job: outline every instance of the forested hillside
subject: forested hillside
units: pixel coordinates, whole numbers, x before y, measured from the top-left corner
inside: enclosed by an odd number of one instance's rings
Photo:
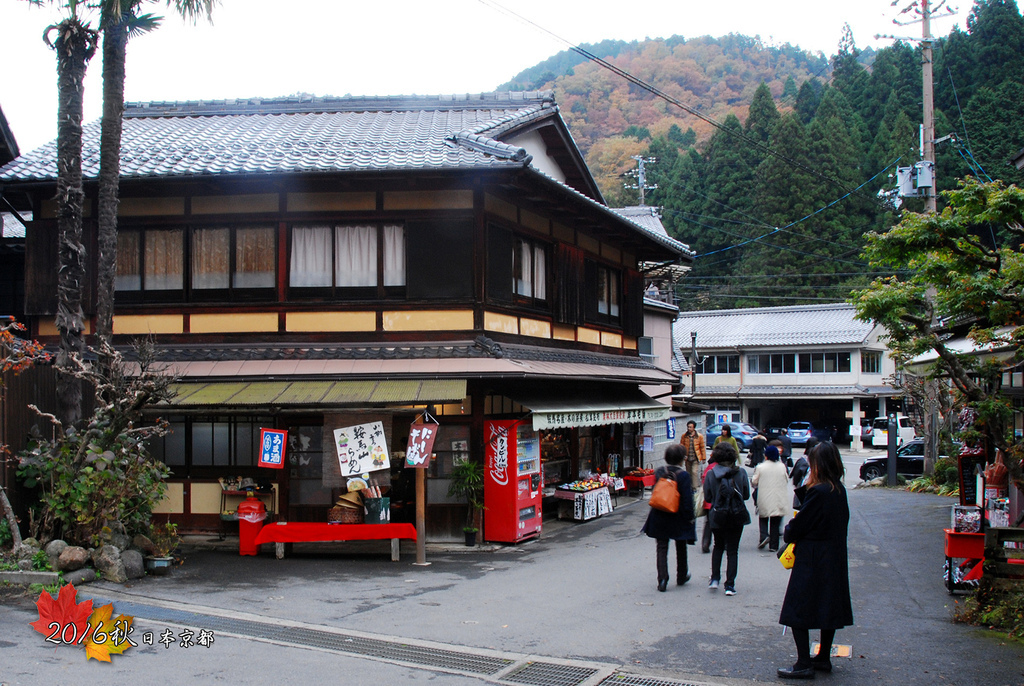
[[[634,165],[632,154],[658,158],[647,170],[648,181],[659,188],[647,192],[647,204],[661,206],[667,229],[699,253],[692,273],[680,287],[680,306],[686,310],[839,301],[870,277],[860,256],[864,232],[885,230],[897,221],[898,211],[878,199],[878,191],[891,189],[896,166],[910,166],[919,159],[919,123],[921,119],[921,57],[919,48],[901,42],[864,56],[848,32],[832,57],[810,55],[790,46],[773,47],[745,37],[652,40],[638,43],[608,41],[587,49],[716,121],[715,127],[574,53],[562,53],[520,75],[500,88],[553,88],[565,118],[611,204],[636,204],[636,191],[624,188],[622,173]],[[1024,144],[1024,23],[1015,0],[976,0],[969,14],[967,32],[955,30],[934,45],[936,139],[951,136],[936,147],[939,189],[955,187],[957,179],[971,174],[1019,184],[1024,178],[1008,161]],[[910,199],[901,208],[921,211],[921,201]]]

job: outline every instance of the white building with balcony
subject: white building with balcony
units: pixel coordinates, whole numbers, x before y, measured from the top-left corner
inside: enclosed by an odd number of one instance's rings
[[[743,421],[765,429],[787,426],[792,421],[810,421],[817,430],[831,429],[835,441],[853,441],[855,449],[859,448],[860,431],[851,431],[851,427],[898,408],[897,391],[888,383],[896,370],[884,342],[884,328],[857,320],[852,304],[830,304],[724,310],[681,312],[674,325],[674,341],[693,369],[692,383],[684,389],[683,398],[707,405],[707,425],[722,421]],[[695,332],[696,360],[692,353]]]

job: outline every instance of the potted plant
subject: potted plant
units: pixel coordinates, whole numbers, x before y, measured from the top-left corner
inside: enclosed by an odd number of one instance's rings
[[[483,468],[479,463],[466,459],[454,467],[451,474],[451,481],[448,492],[448,496],[466,499],[467,507],[467,517],[464,529],[466,546],[475,546],[478,529],[475,524],[477,513],[485,509],[483,501],[484,481]]]
[[[177,525],[170,522],[151,525],[150,539],[153,543],[153,554],[144,558],[145,567],[148,573],[155,575],[166,575],[173,564],[173,552],[180,543],[180,538],[177,533]]]

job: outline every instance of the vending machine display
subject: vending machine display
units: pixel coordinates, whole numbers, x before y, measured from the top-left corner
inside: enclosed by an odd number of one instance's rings
[[[541,472],[540,437],[531,425],[514,420],[493,420],[485,422],[486,447],[485,452],[484,501],[486,509],[484,519],[484,540],[499,542],[517,542],[540,535],[542,526],[542,510],[541,505],[543,481]]]

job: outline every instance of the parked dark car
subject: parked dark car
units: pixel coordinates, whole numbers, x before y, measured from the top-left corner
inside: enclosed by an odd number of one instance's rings
[[[918,477],[923,474],[924,454],[924,438],[915,438],[905,443],[896,450],[897,462],[897,474],[909,477]],[[860,467],[860,476],[862,480],[868,481],[886,475],[888,468],[888,455],[884,455],[866,458]],[[955,450],[959,451],[960,444],[954,443]]]
[[[731,434],[739,446],[741,451],[748,450],[752,440],[759,432],[757,428],[749,424],[740,422],[728,422],[715,424],[709,427],[706,432],[706,437],[707,447],[711,448],[716,440],[721,434],[722,426],[726,425],[730,426]]]

